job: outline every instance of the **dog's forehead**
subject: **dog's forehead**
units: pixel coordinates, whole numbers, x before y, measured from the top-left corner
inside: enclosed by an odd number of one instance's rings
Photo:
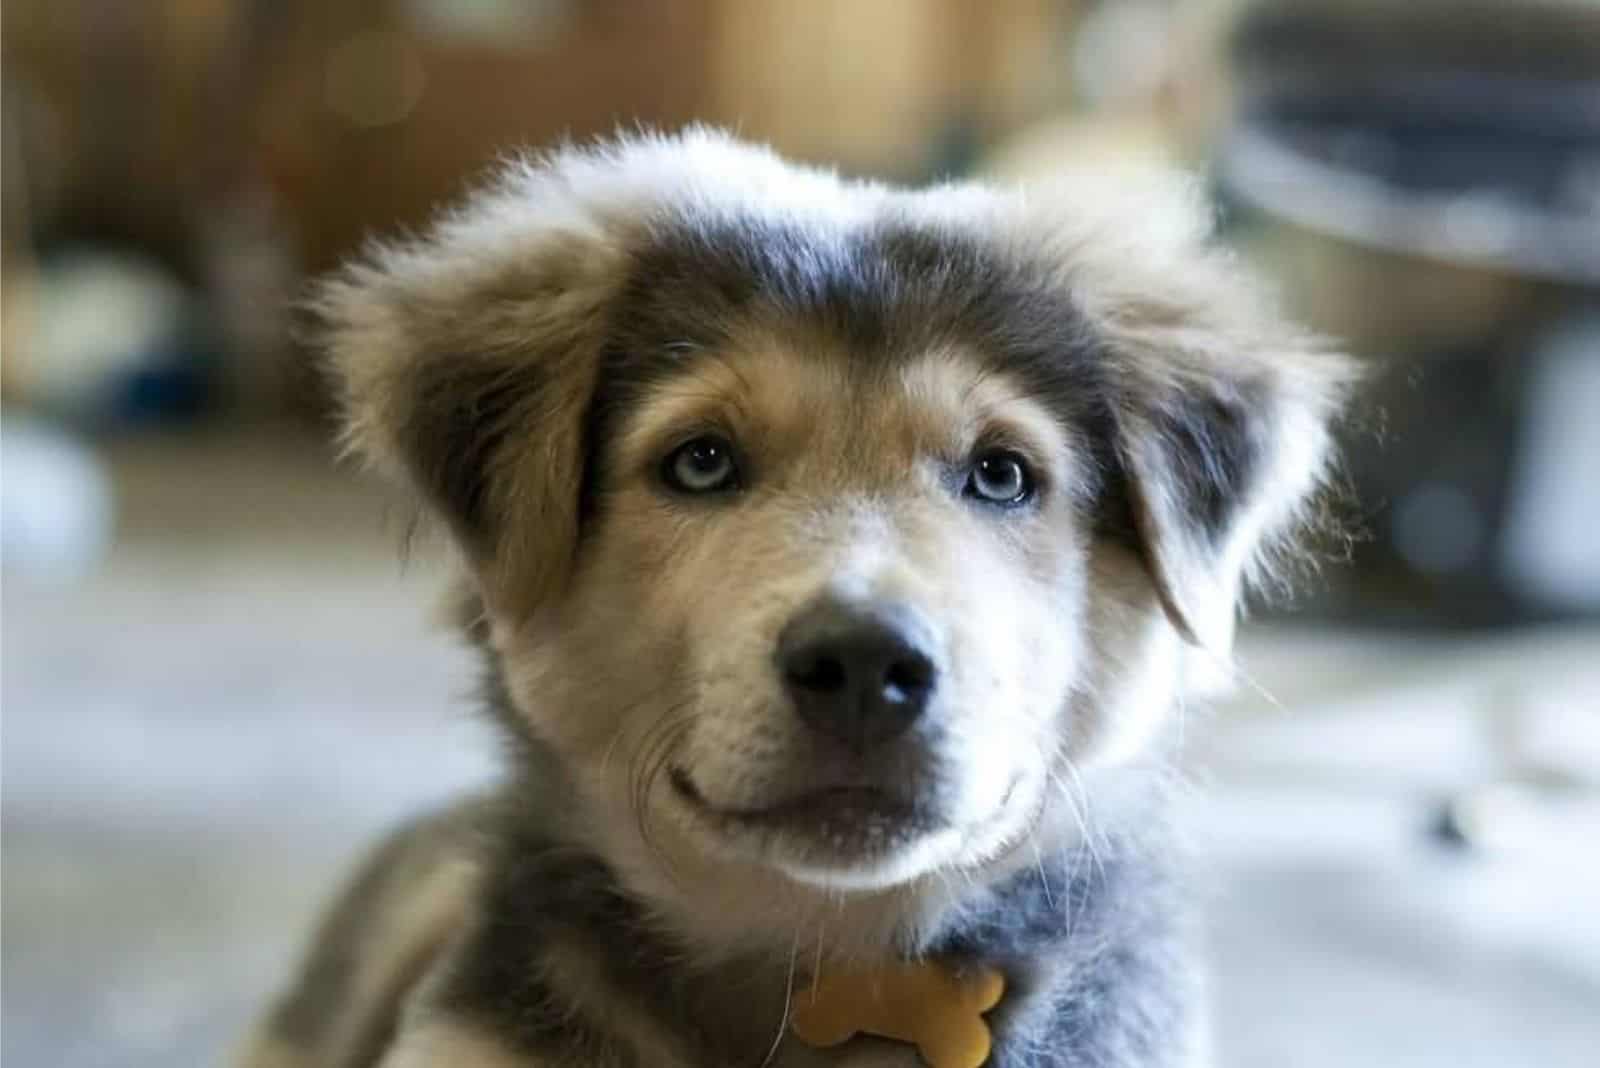
[[[1011,397],[1050,412],[1060,427],[1083,427],[1093,416],[1103,389],[1094,334],[1068,292],[1045,270],[988,243],[978,234],[894,218],[828,227],[805,226],[780,218],[732,216],[658,221],[633,249],[629,274],[611,312],[595,407],[595,430],[608,433],[675,381],[679,392],[705,391],[707,382],[721,382],[721,395],[757,398],[775,407],[768,425],[788,423],[783,406],[815,405],[821,396],[853,396],[858,424],[868,397],[919,397],[927,411],[976,411],[973,400],[997,401],[1003,387],[975,388],[987,375],[1008,384]]]
[[[958,461],[979,441],[997,437],[1014,446],[1035,450],[1043,461],[1066,456],[1073,434],[1014,377],[994,370],[970,350],[952,345],[884,366],[871,366],[819,352],[820,342],[803,347],[753,332],[684,365],[682,372],[662,379],[630,410],[614,444],[617,453],[644,455],[696,428],[723,428],[744,439],[743,448],[770,457],[811,456],[824,463],[845,460],[857,471],[903,476],[907,465],[927,455]]]

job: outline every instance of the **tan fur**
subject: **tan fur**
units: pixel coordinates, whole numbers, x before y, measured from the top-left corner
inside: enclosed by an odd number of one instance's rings
[[[842,180],[704,130],[560,152],[516,166],[417,242],[379,249],[327,287],[319,304],[352,449],[413,490],[461,548],[476,632],[492,651],[515,730],[556,760],[573,793],[559,811],[538,813],[559,839],[598,853],[633,897],[701,961],[789,959],[856,965],[890,959],[963,895],[1090,833],[1081,803],[1102,777],[1129,773],[1206,670],[1225,668],[1243,588],[1271,576],[1272,550],[1292,534],[1326,468],[1328,419],[1352,379],[1348,364],[1278,318],[1258,286],[1207,244],[1206,218],[1182,180],[1115,189],[1085,178],[1031,193],[952,185],[914,192]],[[653,382],[597,442],[589,439],[609,332],[625,293],[648,295],[657,279],[633,277],[637,256],[661,227],[746,219],[801,231],[823,251],[876,225],[962,239],[1081,311],[1108,394],[1110,442],[1097,442],[967,341],[952,337],[874,365],[825,328],[752,315],[719,325],[715,345],[685,342],[684,370]],[[910,605],[933,624],[944,730],[916,755],[950,810],[946,824],[881,854],[851,854],[841,843],[749,826],[726,814],[782,803],[822,775],[828,756],[791,712],[771,660],[781,628],[820,596]],[[340,992],[338,1036],[306,1063],[343,1068],[337,1049],[398,1001],[464,917],[472,882],[436,872],[438,895],[421,888],[398,904],[378,895],[360,975]],[[1253,476],[1207,527],[1195,520],[1182,434],[1245,422]],[[662,489],[660,468],[675,447],[709,429],[732,441],[748,486],[733,501],[686,500]],[[996,442],[1025,456],[1039,479],[1037,505],[1000,517],[953,492],[950,473]],[[385,1068],[451,1063],[490,1068],[523,1063],[459,1021],[417,1015]],[[1094,524],[1101,444],[1123,472],[1137,545],[1104,536]],[[543,961],[591,1003],[609,999],[577,948]],[[614,1025],[639,1048],[671,1046],[657,1022],[623,1012]],[[783,969],[758,970],[767,989]]]
[[[459,1021],[438,1020],[423,1023],[405,1035],[381,1063],[380,1068],[509,1068],[545,1068],[510,1050],[492,1036]]]
[[[244,1045],[243,1050],[233,1062],[244,1068],[316,1068],[322,1061],[305,1050],[268,1030],[264,1030],[261,1034],[253,1035]]]
[[[238,1062],[244,1068],[368,1068],[385,1049],[411,995],[441,954],[469,922],[482,869],[482,845],[477,836],[485,805],[472,801],[404,829],[375,853],[362,874],[328,914],[297,986],[281,1004]]]
[[[426,875],[417,885],[407,888],[403,900],[397,902],[372,936],[372,957],[359,974],[328,1046],[334,1051],[354,1051],[368,1047],[370,1021],[394,1014],[396,1005],[403,1003],[467,921],[480,874],[476,865],[463,861],[450,861]],[[334,1061],[352,1059],[335,1053]]]

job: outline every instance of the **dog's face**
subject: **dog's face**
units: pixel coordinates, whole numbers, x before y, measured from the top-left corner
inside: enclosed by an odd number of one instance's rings
[[[1182,638],[1224,656],[1241,578],[1265,541],[1285,526],[1321,469],[1325,420],[1346,372],[1269,316],[1185,226],[951,188],[917,195],[843,183],[703,134],[563,156],[515,176],[416,246],[383,254],[330,288],[324,304],[357,444],[412,483],[451,528],[468,558],[519,731],[557,759],[606,839],[661,865],[760,871],[835,891],[902,887],[939,872],[982,870],[1074,812],[1070,786],[1082,768],[1129,759],[1155,731],[1183,684]]]
[[[797,879],[835,885],[892,883],[939,866],[976,862],[1015,840],[1040,809],[1054,752],[1071,734],[1066,711],[1077,660],[1086,537],[1083,516],[1086,455],[1047,407],[958,347],[908,352],[898,361],[845,352],[838,342],[754,333],[705,351],[675,355],[678,365],[631,402],[604,448],[594,523],[550,627],[509,658],[531,709],[560,693],[541,728],[582,766],[603,769],[608,747],[617,764],[602,790],[645,790],[643,818],[668,821],[707,849],[775,866]]]

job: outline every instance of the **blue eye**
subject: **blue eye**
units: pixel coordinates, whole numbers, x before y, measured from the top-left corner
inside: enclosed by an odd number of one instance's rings
[[[1034,478],[1026,462],[1017,453],[1007,450],[994,450],[978,455],[971,468],[963,492],[967,496],[989,504],[1011,507],[1023,504],[1032,498],[1035,492]]]
[[[738,472],[731,445],[724,439],[713,436],[704,436],[685,443],[668,455],[663,465],[663,478],[671,488],[688,494],[705,494],[730,490],[738,487]]]

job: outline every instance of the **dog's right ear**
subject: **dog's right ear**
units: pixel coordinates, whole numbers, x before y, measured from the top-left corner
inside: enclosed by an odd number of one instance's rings
[[[322,287],[313,307],[341,407],[347,447],[416,493],[426,511],[446,524],[469,562],[489,609],[520,615],[550,596],[566,578],[577,543],[580,493],[585,461],[584,422],[595,384],[606,309],[625,270],[617,243],[594,216],[575,209],[571,191],[547,171],[522,170],[476,198],[425,236],[404,245],[377,247]]]
[[[576,552],[588,421],[609,314],[633,267],[630,251],[662,216],[698,214],[748,204],[815,213],[840,200],[842,186],[829,174],[788,167],[768,150],[741,144],[717,130],[696,127],[671,135],[636,134],[587,148],[570,147],[504,168],[495,181],[414,241],[376,247],[322,288],[313,308],[342,407],[349,448],[415,491],[429,512],[445,522],[470,561],[487,608],[500,615],[523,616],[562,585]]]

